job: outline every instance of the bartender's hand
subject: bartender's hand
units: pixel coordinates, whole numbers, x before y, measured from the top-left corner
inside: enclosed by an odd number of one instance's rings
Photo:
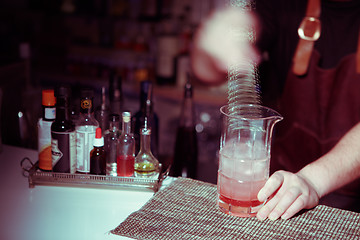
[[[271,220],[275,220],[280,217],[283,219],[289,219],[298,212],[303,209],[309,209],[318,205],[319,199],[319,195],[309,181],[298,173],[296,174],[284,171],[277,171],[270,177],[262,189],[258,192],[258,201],[264,201],[268,199],[265,205],[261,208],[257,214],[257,219],[262,220],[268,218]]]
[[[225,82],[228,68],[228,66],[239,65],[247,72],[250,63],[258,63],[260,57],[254,45],[257,26],[256,18],[248,11],[235,8],[225,8],[227,9],[218,10],[212,13],[200,26],[195,34],[192,52],[192,67],[195,74],[199,79],[209,84],[216,84]]]

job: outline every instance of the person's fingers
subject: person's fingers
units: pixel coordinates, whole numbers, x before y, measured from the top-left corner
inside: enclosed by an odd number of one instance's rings
[[[281,216],[282,219],[286,219],[285,220],[290,218],[305,207],[306,200],[305,200],[303,195],[299,196],[285,212]]]
[[[284,180],[284,177],[282,173],[280,172],[275,172],[267,181],[262,189],[259,191],[257,196],[259,201],[262,202],[263,202],[277,191],[281,186]]]
[[[278,202],[279,202],[281,197],[279,193],[277,193],[267,201],[260,209],[257,214],[257,218],[260,220],[265,220],[273,210],[276,206]]]
[[[295,187],[288,189],[285,193],[280,196],[276,205],[268,216],[269,219],[271,220],[275,220],[277,219],[284,214],[293,203],[298,199],[301,194],[301,190],[298,188]]]

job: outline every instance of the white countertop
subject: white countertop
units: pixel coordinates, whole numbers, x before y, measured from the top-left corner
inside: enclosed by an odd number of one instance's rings
[[[130,239],[108,233],[121,223],[130,214],[140,208],[153,196],[154,192],[150,190],[138,191],[133,190],[113,189],[80,188],[56,186],[35,186],[35,188],[29,188],[28,179],[22,175],[22,170],[20,166],[20,162],[24,157],[28,157],[35,163],[37,159],[37,151],[12,146],[4,145],[3,150],[0,154],[0,239],[9,240],[30,240],[85,239],[89,240],[94,239]],[[163,188],[170,182],[174,180],[173,178],[166,178],[163,184]]]

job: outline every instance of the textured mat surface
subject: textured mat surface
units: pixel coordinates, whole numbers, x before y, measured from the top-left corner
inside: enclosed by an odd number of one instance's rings
[[[348,211],[333,208],[321,205],[311,210],[302,213],[288,220],[280,220],[274,221],[266,220],[262,222],[257,220],[255,217],[249,218],[244,218],[234,217],[220,212],[216,204],[216,185],[185,178],[179,178],[163,190],[159,191],[139,210],[133,213],[123,222],[116,228],[111,231],[111,233],[132,238],[139,239],[155,240],[160,239],[174,239],[178,240],[183,239],[241,239],[307,239],[360,239],[360,214]]]

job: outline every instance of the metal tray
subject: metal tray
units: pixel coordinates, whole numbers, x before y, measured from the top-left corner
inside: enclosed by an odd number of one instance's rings
[[[30,188],[34,188],[36,185],[55,186],[85,187],[106,188],[121,188],[139,190],[150,190],[157,192],[159,189],[163,180],[166,178],[169,172],[170,166],[164,171],[160,171],[158,177],[151,178],[129,177],[120,177],[104,175],[78,174],[63,173],[47,172],[41,171],[38,167],[38,162],[34,163],[28,158],[24,158],[21,162],[21,167],[23,170],[23,175],[28,178],[29,186]],[[160,170],[162,170],[162,167],[160,163]]]

